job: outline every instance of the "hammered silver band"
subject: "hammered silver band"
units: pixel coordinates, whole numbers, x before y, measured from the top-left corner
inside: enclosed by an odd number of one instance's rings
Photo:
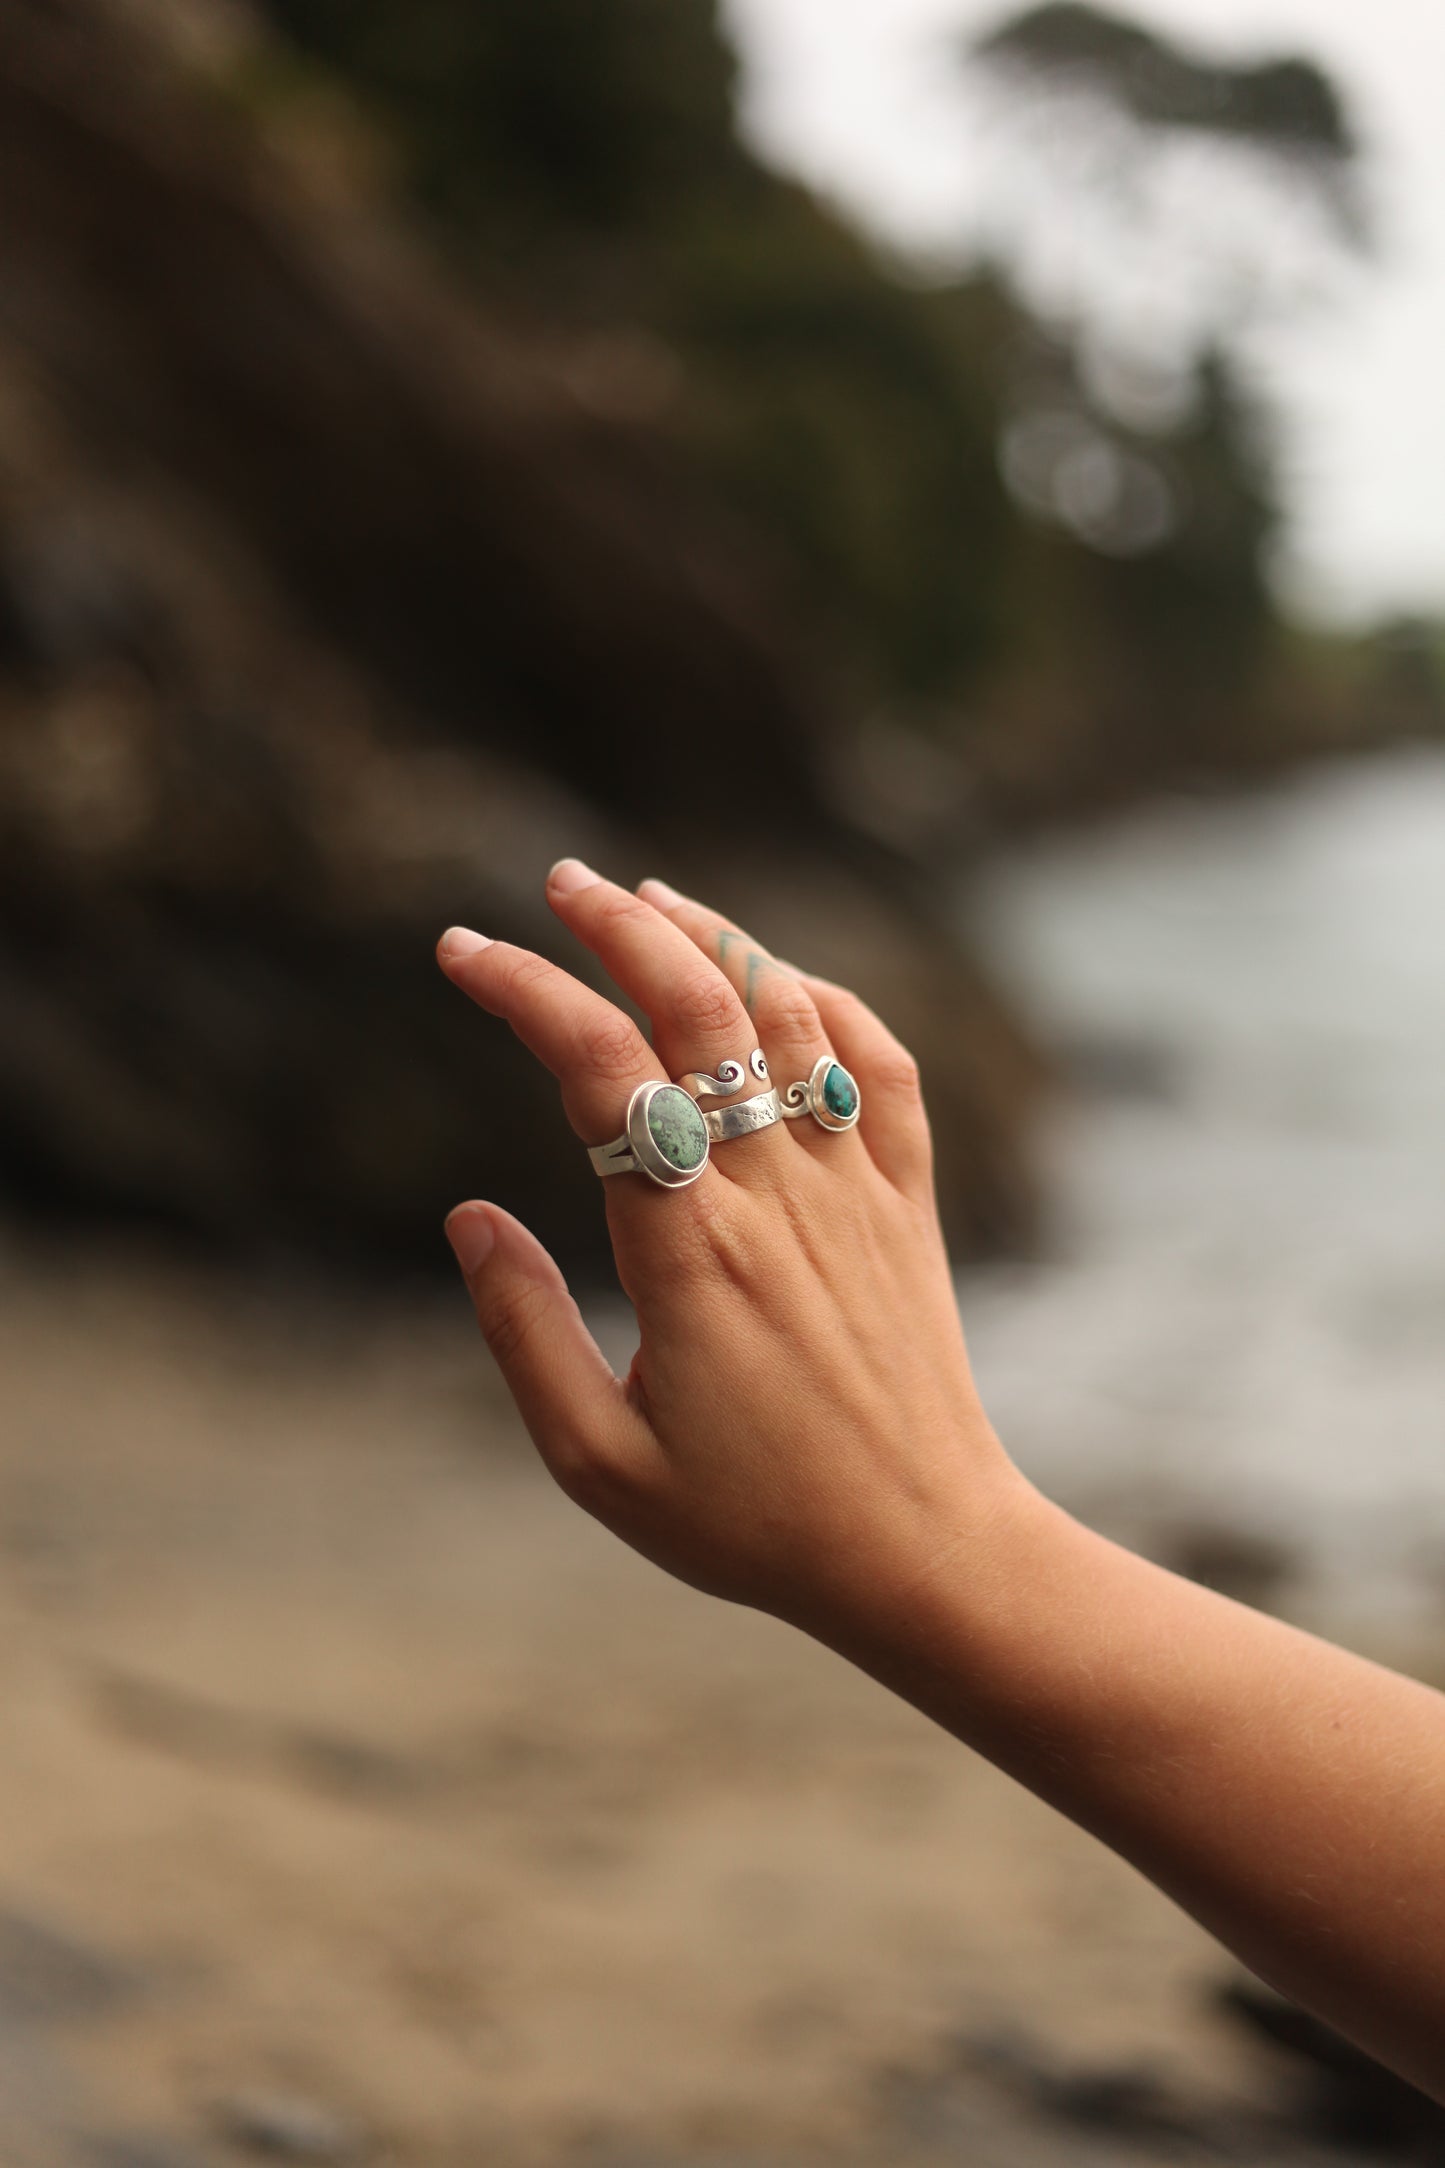
[[[783,1118],[784,1109],[776,1089],[771,1089],[721,1108],[705,1111],[702,1117],[711,1143],[716,1144],[751,1134],[771,1126]]]

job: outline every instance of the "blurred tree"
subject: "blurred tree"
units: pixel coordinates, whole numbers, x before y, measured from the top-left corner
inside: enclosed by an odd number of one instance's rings
[[[1062,813],[1096,798],[1132,792],[1183,774],[1257,763],[1271,724],[1260,694],[1269,677],[1279,629],[1263,566],[1278,519],[1259,422],[1228,363],[1216,352],[1202,357],[1186,414],[1164,435],[1128,426],[1092,401],[1067,347],[1055,347],[1030,369],[1005,438],[1005,471],[1021,504],[1036,516],[1015,531],[1008,576],[1021,630],[974,716],[973,757],[999,810]]]
[[[269,0],[269,14],[306,55],[345,76],[399,147],[404,173],[476,280],[567,344],[569,370],[593,402],[666,429],[702,493],[733,507],[741,555],[772,557],[774,582],[842,704],[927,730],[955,747],[974,774],[974,803],[1060,804],[1210,759],[1234,759],[1260,724],[1250,701],[1275,633],[1266,562],[1278,518],[1268,432],[1244,393],[1218,306],[1204,307],[1167,417],[1130,410],[1078,323],[1046,332],[995,271],[935,284],[905,279],[825,207],[751,157],[734,127],[736,67],[712,0]],[[1240,66],[1202,61],[1141,26],[1071,1],[1031,8],[988,33],[973,55],[1006,111],[1111,147],[1091,168],[1104,203],[1122,158],[1145,191],[1155,148],[1184,134],[1286,171],[1325,202],[1341,230],[1359,231],[1353,136],[1334,85],[1304,60]]]
[[[1091,784],[1136,786],[1179,770],[1260,760],[1278,723],[1263,692],[1277,666],[1281,631],[1268,577],[1280,520],[1273,419],[1250,391],[1240,348],[1245,326],[1301,306],[1337,262],[1363,250],[1367,232],[1355,135],[1338,88],[1314,63],[1297,57],[1241,65],[1200,56],[1141,24],[1076,0],[1047,0],[1005,20],[965,48],[1014,162],[994,185],[1014,224],[1005,246],[1053,331],[1009,387],[1003,466],[1011,492],[1025,513],[1085,548],[1022,549],[1015,560],[1022,614],[1047,562],[1053,612],[1068,634],[1027,664],[1028,704],[1055,717],[1030,748],[1016,693],[1005,689],[989,759],[1019,768],[1006,735],[1023,731],[1024,796],[1066,804]]]
[[[1052,126],[1065,105],[1085,120],[1087,108],[1133,130],[1140,143],[1181,132],[1230,142],[1262,157],[1313,193],[1352,245],[1362,240],[1366,224],[1359,186],[1356,137],[1337,87],[1318,65],[1297,55],[1241,65],[1208,59],[1136,22],[1077,0],[1043,0],[986,33],[971,49],[976,60],[1009,79],[1016,93],[1031,103],[1048,101]]]
[[[996,468],[998,370],[990,336],[1013,312],[986,278],[940,295],[900,281],[859,237],[799,188],[763,168],[738,141],[733,108],[737,67],[710,0],[429,0],[270,0],[268,13],[305,50],[345,74],[399,139],[411,184],[480,280],[540,321],[593,343],[573,360],[591,395],[669,426],[707,492],[724,497],[746,521],[752,552],[765,536],[798,609],[863,695],[937,698],[967,679],[993,652],[998,621],[994,580],[1008,511]]]

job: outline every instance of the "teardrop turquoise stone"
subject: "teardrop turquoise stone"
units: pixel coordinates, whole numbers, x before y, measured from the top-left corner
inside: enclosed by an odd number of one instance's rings
[[[663,1157],[680,1172],[689,1172],[701,1165],[708,1152],[708,1136],[701,1112],[689,1094],[678,1086],[666,1086],[655,1094],[648,1105],[647,1118],[649,1131]]]
[[[857,1111],[859,1103],[857,1088],[850,1074],[836,1060],[825,1073],[822,1089],[822,1101],[829,1112],[836,1120],[849,1120]]]

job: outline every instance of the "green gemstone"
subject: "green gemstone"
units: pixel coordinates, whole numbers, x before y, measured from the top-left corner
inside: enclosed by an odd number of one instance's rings
[[[850,1120],[857,1112],[859,1103],[856,1085],[848,1072],[835,1061],[825,1073],[822,1088],[823,1105],[835,1119],[841,1121]]]
[[[678,1172],[691,1172],[700,1166],[707,1156],[709,1139],[701,1111],[688,1093],[680,1087],[669,1085],[658,1091],[648,1104],[647,1117],[649,1131],[661,1154]]]

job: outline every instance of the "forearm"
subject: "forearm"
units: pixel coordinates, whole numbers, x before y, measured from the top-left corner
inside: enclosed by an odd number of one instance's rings
[[[918,1707],[1126,1857],[1265,1978],[1417,2084],[1445,2097],[1445,1697],[1168,1573],[1089,1532],[1019,1483],[981,1526],[978,1542],[911,1586],[900,1618],[825,1636]]]

